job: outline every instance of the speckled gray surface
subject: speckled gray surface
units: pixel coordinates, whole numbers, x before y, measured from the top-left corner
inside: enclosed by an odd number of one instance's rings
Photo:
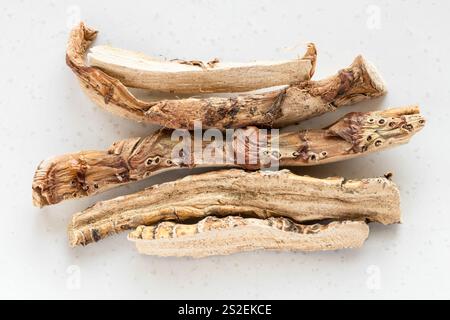
[[[3,1],[0,5],[0,108],[1,170],[3,179],[0,187],[2,226],[0,237],[0,298],[420,298],[450,298],[450,234],[448,144],[450,89],[449,55],[450,47],[448,40],[450,1],[377,1],[376,5],[367,1],[174,1],[31,1]],[[384,98],[357,105],[309,122],[304,126],[320,126],[351,110],[369,110],[383,107],[419,103],[428,120],[427,127],[407,146],[352,161],[296,171],[317,176],[343,175],[350,178],[376,176],[392,171],[401,191],[404,221],[402,225],[385,227],[371,224],[371,236],[361,250],[307,254],[259,252],[198,260],[162,258],[139,256],[123,234],[84,248],[70,249],[67,244],[66,227],[72,214],[99,200],[135,191],[147,186],[186,175],[188,170],[156,176],[146,181],[120,188],[92,198],[68,202],[40,210],[31,205],[31,178],[39,161],[49,156],[82,149],[104,148],[117,139],[151,133],[155,128],[120,119],[97,108],[84,95],[63,60],[69,27],[80,18],[101,31],[98,42],[171,58],[221,59],[239,61],[289,58],[303,52],[303,44],[313,40],[320,51],[316,79],[325,76],[350,63],[361,52],[376,64],[389,86],[389,94]]]

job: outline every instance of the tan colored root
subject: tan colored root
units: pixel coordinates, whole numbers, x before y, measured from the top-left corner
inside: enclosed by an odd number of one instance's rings
[[[379,222],[384,224],[399,223],[401,219],[400,212],[399,193],[395,184],[385,178],[354,180],[346,180],[342,178],[319,179],[295,175],[286,170],[275,172],[247,172],[240,170],[231,169],[190,176],[176,181],[164,183],[134,194],[100,202],[89,208],[74,215],[68,231],[71,246],[84,245],[98,241],[110,235],[142,225],[152,225],[164,221],[189,221],[193,219],[200,219],[210,215],[222,217],[232,215],[239,215],[264,219],[270,217],[283,217],[291,219],[298,223],[330,219],[335,220],[364,220]]]
[[[312,43],[308,47],[308,52],[304,57],[288,61],[279,61],[244,63],[223,63],[216,59],[209,62],[178,60],[164,61],[138,53],[106,46],[99,46],[91,48],[88,57],[90,65],[99,68],[109,75],[121,81],[125,86],[146,89],[158,92],[185,93],[243,92],[262,88],[297,83],[309,80],[313,74],[316,58],[316,51]]]
[[[82,86],[93,101],[101,107],[120,116],[142,122],[157,124],[169,128],[177,128],[194,129],[194,121],[200,121],[204,128],[214,128],[223,129],[233,127],[258,126],[279,127],[294,123],[334,110],[340,106],[352,104],[359,101],[380,96],[386,92],[383,82],[373,66],[360,56],[356,58],[351,66],[340,71],[335,75],[320,81],[307,81],[291,85],[284,89],[261,94],[250,94],[229,98],[220,97],[179,99],[148,102],[140,100],[131,94],[121,81],[107,74],[98,68],[86,65],[84,59],[86,51],[96,36],[97,32],[82,23],[71,32],[67,50],[66,61],[68,65],[77,76]],[[310,46],[303,59],[315,61],[316,54],[314,46]]]
[[[334,222],[324,225],[319,224],[305,225],[297,224],[287,218],[272,218],[264,219],[244,218],[236,216],[221,218],[210,216],[194,224],[183,224],[172,222],[162,222],[154,226],[140,226],[128,235],[129,240],[135,242],[137,248],[140,253],[150,255],[182,257],[186,256],[198,258],[215,255],[226,255],[234,253],[265,249],[266,250],[289,251],[313,251],[334,250],[350,248],[360,248],[368,236],[369,229],[366,223],[362,221],[352,221]]]
[[[144,179],[152,175],[166,170],[187,167],[230,166],[253,170],[265,167],[268,161],[279,162],[279,166],[308,166],[334,162],[349,159],[403,144],[424,126],[425,121],[417,107],[410,107],[363,113],[350,113],[328,128],[317,130],[304,130],[281,133],[278,140],[268,135],[267,140],[273,143],[269,146],[256,143],[250,147],[250,143],[244,138],[262,134],[256,128],[252,127],[236,131],[234,143],[224,145],[222,162],[198,162],[194,153],[194,142],[190,143],[190,151],[180,158],[174,158],[172,154],[179,141],[172,138],[172,130],[162,130],[148,137],[127,139],[114,143],[109,150],[99,151],[87,151],[59,156],[43,161],[37,169],[33,181],[33,203],[40,207],[58,203],[64,200],[92,195],[123,184]],[[233,155],[253,155],[255,162],[247,161],[239,162],[240,158]],[[203,151],[209,146],[210,142],[203,142]],[[279,148],[275,149],[278,141]]]

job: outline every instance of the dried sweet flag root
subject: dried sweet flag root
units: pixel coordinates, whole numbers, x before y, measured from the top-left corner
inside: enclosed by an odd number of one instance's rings
[[[98,46],[91,48],[88,57],[89,64],[102,70],[109,75],[121,81],[125,86],[146,89],[154,92],[183,93],[243,92],[268,87],[291,84],[305,81],[310,79],[314,72],[316,60],[316,50],[313,44],[309,44],[303,57],[287,61],[270,61],[246,63],[223,63],[216,59],[206,62],[195,60],[188,61],[177,59],[167,61],[126,50],[114,48],[109,46]]]
[[[127,139],[114,143],[109,150],[99,151],[87,151],[59,156],[43,161],[37,168],[33,182],[33,203],[40,207],[57,203],[67,199],[89,196],[126,183],[140,180],[162,171],[184,167],[232,166],[252,170],[263,168],[268,164],[275,162],[282,166],[308,166],[345,160],[407,143],[414,134],[423,128],[425,121],[416,106],[363,113],[351,113],[325,129],[304,130],[282,133],[278,136],[271,136],[270,131],[261,131],[254,127],[250,127],[236,131],[231,143],[225,143],[221,149],[223,155],[221,163],[206,160],[197,164],[192,134],[188,139],[189,148],[185,148],[183,156],[174,159],[173,152],[179,143],[179,139],[172,139],[172,130],[162,130],[148,137]],[[209,144],[204,143],[202,150],[205,154]],[[243,153],[245,161],[240,161]],[[256,159],[252,163],[249,159]],[[266,132],[268,136],[262,137]]]
[[[193,235],[200,225],[188,226],[210,216],[224,217],[231,216],[239,216],[264,220],[268,218],[286,218],[291,220],[277,219],[248,224],[258,229],[263,225],[281,226],[278,232],[291,232],[296,229],[300,235],[316,229],[323,231],[338,229],[345,232],[345,225],[333,225],[332,222],[350,220],[358,222],[358,226],[362,228],[359,221],[377,222],[385,224],[399,223],[401,221],[399,193],[394,183],[384,177],[358,180],[345,180],[341,178],[318,179],[296,175],[286,170],[274,172],[247,172],[235,169],[230,169],[189,176],[182,179],[157,185],[137,193],[101,202],[73,216],[68,232],[71,246],[86,245],[122,231],[136,228],[140,226],[151,226],[155,225],[155,229],[143,229],[141,235],[134,234],[130,237],[152,240],[173,236],[174,231]],[[170,221],[187,226],[178,226],[174,229],[172,224],[159,224],[165,221]],[[290,228],[286,227],[291,221],[301,225]],[[357,237],[354,244],[361,243],[362,237]],[[350,242],[345,241],[341,246],[346,247]],[[150,232],[154,234],[152,239],[147,236]],[[333,249],[340,246],[335,242]],[[318,226],[300,226],[309,224]],[[323,230],[318,224],[324,225]]]
[[[224,218],[209,216],[194,224],[182,224],[174,222],[162,222],[154,226],[140,226],[134,231],[129,234],[128,239],[134,242],[139,252],[147,255],[170,256],[180,257],[185,256],[199,258],[214,255],[226,255],[234,253],[257,250],[300,251],[318,251],[357,248],[361,247],[368,236],[369,232],[368,225],[363,221],[345,221],[333,222],[324,225],[320,224],[304,225],[295,223],[289,219],[279,217],[263,219],[247,218],[236,216],[228,216]]]
[[[96,104],[115,114],[141,122],[153,123],[170,128],[194,129],[194,121],[201,121],[204,128],[216,128],[220,129],[250,126],[280,127],[291,124],[334,110],[340,106],[352,104],[363,100],[383,95],[386,91],[384,84],[374,67],[362,57],[358,56],[350,67],[341,70],[335,75],[320,81],[309,81],[315,67],[316,53],[314,46],[310,45],[304,57],[300,60],[303,67],[295,71],[300,73],[297,80],[288,82],[285,78],[264,77],[266,84],[256,80],[252,72],[243,71],[244,76],[237,74],[236,78],[256,81],[252,88],[262,88],[267,85],[288,84],[287,88],[260,94],[245,94],[230,98],[219,97],[178,99],[155,101],[143,101],[138,99],[130,92],[122,81],[131,78],[139,83],[142,73],[138,70],[134,76],[121,76],[114,72],[107,74],[104,70],[112,70],[102,63],[102,69],[87,65],[84,59],[88,48],[98,33],[82,23],[71,32],[68,44],[66,59],[68,65],[79,79],[82,86]],[[214,74],[215,67],[207,70],[194,66],[187,66],[197,68],[191,75]],[[177,72],[164,72],[164,77],[177,82]],[[176,64],[178,68],[187,67],[184,63],[166,62],[165,64]],[[97,61],[99,48],[91,54],[93,61]],[[221,69],[227,75],[231,69]],[[233,79],[230,83],[240,83]],[[191,84],[198,83],[192,79]],[[133,82],[132,86],[140,86]],[[168,83],[164,81],[155,83]]]

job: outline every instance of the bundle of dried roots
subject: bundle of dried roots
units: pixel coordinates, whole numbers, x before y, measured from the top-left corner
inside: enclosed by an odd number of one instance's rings
[[[230,169],[189,176],[182,179],[154,186],[137,193],[100,202],[73,216],[68,232],[71,246],[86,245],[122,231],[131,230],[128,237],[141,253],[162,256],[182,256],[201,257],[261,249],[299,251],[331,250],[360,247],[368,236],[369,230],[367,223],[395,224],[401,221],[399,191],[389,176],[357,180],[338,178],[319,179],[295,175],[286,170],[270,171],[275,166],[308,166],[345,160],[407,143],[413,135],[423,128],[425,121],[416,106],[379,111],[350,113],[324,129],[288,131],[268,130],[285,126],[364,100],[378,97],[386,93],[386,88],[374,66],[361,56],[357,56],[350,66],[323,80],[313,81],[317,54],[315,45],[309,44],[303,57],[287,61],[240,63],[223,63],[216,59],[206,62],[195,60],[161,60],[138,53],[106,46],[90,47],[98,32],[81,23],[70,33],[65,60],[90,98],[101,107],[118,115],[141,122],[157,124],[165,128],[149,136],[117,141],[107,150],[77,152],[47,159],[38,166],[32,184],[34,205],[41,207],[58,203],[64,200],[88,196],[171,169],[216,166],[222,166]],[[138,88],[166,94],[211,94],[206,96],[146,101],[138,99],[128,88]],[[204,132],[205,138],[199,144],[193,131],[199,122],[203,129],[218,129]],[[284,87],[259,93],[249,91],[283,85]],[[236,128],[230,136],[227,128]],[[219,93],[234,93],[230,97]]]

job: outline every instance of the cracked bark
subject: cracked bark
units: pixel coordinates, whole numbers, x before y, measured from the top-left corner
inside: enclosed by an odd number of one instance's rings
[[[262,143],[263,133],[254,127],[237,130],[232,141],[219,149],[223,152],[222,162],[215,162],[216,158],[209,157],[215,161],[200,163],[194,152],[193,136],[189,135],[190,147],[185,153],[173,155],[174,151],[179,143],[179,139],[172,139],[173,131],[166,129],[144,138],[133,138],[119,141],[113,144],[109,150],[101,151],[86,151],[54,157],[41,162],[36,171],[33,181],[33,203],[40,207],[58,203],[64,200],[92,195],[123,184],[143,179],[162,171],[183,167],[196,167],[221,166],[239,167],[250,170],[266,167],[269,162],[279,162],[279,166],[308,166],[345,160],[407,143],[413,135],[422,129],[425,124],[424,118],[420,115],[418,106],[363,113],[351,113],[325,129],[305,130],[281,133],[278,138],[267,135],[267,144]],[[211,142],[203,141],[202,149],[206,155]]]
[[[142,225],[149,226],[165,221],[173,221],[183,223],[204,218],[211,215],[222,217],[240,215],[246,217],[265,219],[272,217],[282,217],[290,219],[298,223],[309,224],[318,222],[326,223],[330,221],[359,220],[379,222],[384,224],[399,223],[401,219],[399,193],[394,183],[385,178],[378,178],[355,180],[346,180],[342,178],[319,179],[295,175],[287,170],[272,172],[247,172],[236,169],[230,169],[189,176],[179,180],[154,186],[140,192],[106,201],[102,201],[87,209],[74,215],[68,230],[70,246],[86,245],[122,231],[136,228]]]
[[[121,81],[107,74],[98,68],[86,65],[84,58],[86,52],[91,43],[95,39],[97,32],[82,23],[71,32],[67,49],[66,62],[79,79],[82,86],[90,98],[101,107],[120,116],[142,122],[157,124],[169,128],[179,128],[194,129],[194,121],[201,121],[204,128],[216,128],[223,129],[231,127],[243,127],[252,125],[270,127],[279,127],[298,122],[334,110],[339,107],[383,95],[386,91],[384,84],[374,67],[361,56],[357,57],[351,66],[340,71],[335,75],[321,81],[307,81],[293,84],[286,88],[261,94],[246,94],[231,98],[216,97],[206,98],[194,98],[154,101],[150,102],[137,99],[125,86]],[[305,56],[315,62],[315,48],[311,46]]]

